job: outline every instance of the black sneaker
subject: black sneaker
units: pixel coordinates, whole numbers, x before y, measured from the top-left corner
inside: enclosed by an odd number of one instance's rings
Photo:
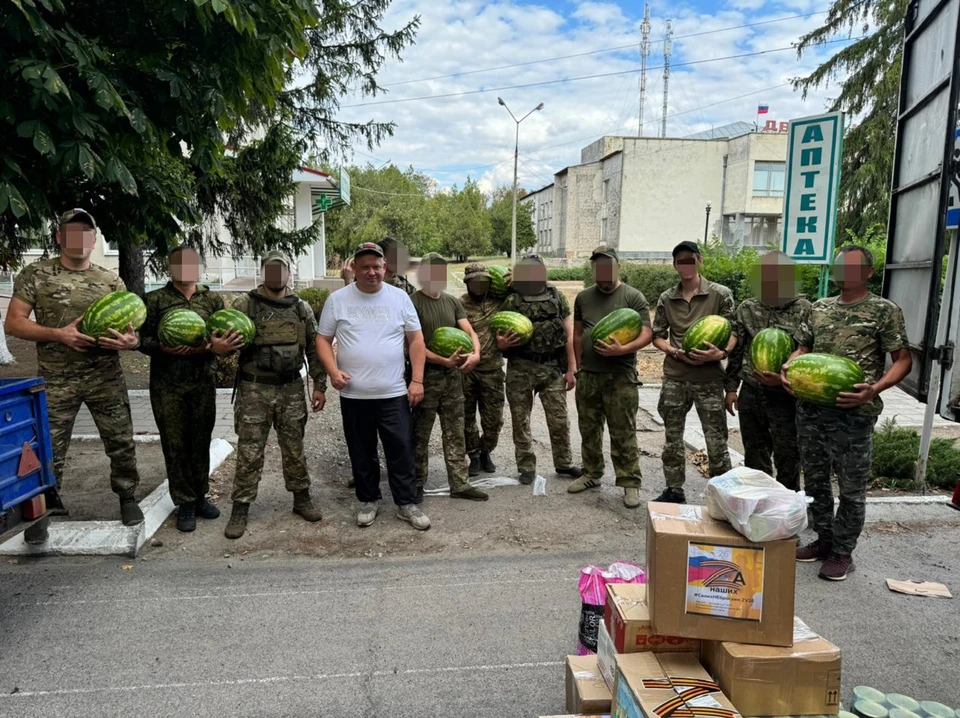
[[[573,478],[580,478],[583,474],[581,467],[571,466],[572,467],[560,468],[556,468],[555,471],[559,475],[569,476]]]
[[[205,497],[196,500],[194,504],[196,517],[211,520],[219,517],[221,513],[219,509]]]
[[[189,502],[179,506],[177,511],[176,528],[182,532],[191,532],[195,530],[197,524],[196,520],[195,503]]]
[[[132,497],[120,498],[121,519],[124,526],[135,526],[141,524],[144,520],[144,516],[136,500]]]
[[[676,490],[668,487],[653,501],[663,503],[668,503],[685,504],[686,502],[685,495],[682,489],[680,490]]]
[[[470,477],[474,477],[479,476],[480,472],[480,462],[478,456],[471,456],[469,461],[468,474]]]

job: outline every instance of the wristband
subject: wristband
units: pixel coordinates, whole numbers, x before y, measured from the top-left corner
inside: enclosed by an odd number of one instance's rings
[[[423,385],[423,382],[418,380],[411,380],[411,383],[416,383],[422,385]]]

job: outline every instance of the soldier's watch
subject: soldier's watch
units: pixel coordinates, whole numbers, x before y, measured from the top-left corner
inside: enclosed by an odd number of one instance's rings
[[[720,360],[727,360],[729,355],[726,349],[722,349],[724,350],[721,350],[722,354],[722,359]]]

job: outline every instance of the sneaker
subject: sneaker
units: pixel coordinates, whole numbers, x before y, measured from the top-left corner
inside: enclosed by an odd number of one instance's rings
[[[637,487],[625,487],[623,503],[626,508],[636,508],[640,506],[641,502],[639,488]]]
[[[601,483],[600,479],[584,476],[569,484],[567,492],[573,494],[577,494],[592,488],[600,487]]]
[[[144,516],[137,502],[133,497],[120,499],[121,519],[124,526],[135,526],[141,524],[144,520]]]
[[[796,552],[796,560],[799,562],[813,562],[825,560],[829,558],[832,552],[832,544],[818,539],[814,541],[798,548]]]
[[[656,502],[665,503],[685,504],[686,502],[684,491],[681,489],[678,490],[667,487],[655,500]]]
[[[180,532],[193,532],[196,528],[196,522],[195,503],[189,502],[179,506],[177,510],[176,527]]]
[[[368,502],[363,503],[357,514],[357,525],[360,527],[367,527],[373,524],[380,510],[380,502]]]
[[[451,492],[450,497],[470,500],[475,501],[487,501],[489,497],[487,493],[471,486],[469,486],[457,492]]]
[[[497,468],[488,452],[481,452],[480,457],[480,466],[483,472],[488,473],[493,473],[497,471]]]
[[[536,476],[535,472],[531,471],[527,471],[525,472],[521,472],[518,479],[522,485],[531,485],[534,481]]]
[[[572,466],[571,467],[561,468],[555,468],[555,472],[559,475],[569,476],[573,478],[578,478],[582,477],[583,473],[581,467]]]
[[[833,553],[824,562],[820,569],[819,576],[822,579],[834,581],[842,581],[846,579],[848,574],[855,570],[855,566],[852,559],[852,555],[848,554],[839,554]]]
[[[205,497],[195,500],[195,515],[199,518],[210,520],[218,518],[222,512],[211,502]]]
[[[479,458],[478,456],[471,456],[469,461],[468,474],[470,477],[474,477],[479,476],[481,468]]]
[[[414,504],[407,505],[398,507],[397,518],[411,524],[415,529],[422,530],[426,530],[430,528],[431,524],[430,519],[426,516],[418,505]]]

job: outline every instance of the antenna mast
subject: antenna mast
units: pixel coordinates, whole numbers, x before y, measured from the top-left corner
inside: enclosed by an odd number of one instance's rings
[[[670,64],[672,53],[672,22],[669,18],[666,23],[666,36],[664,44],[663,103],[661,126],[661,137],[666,137],[667,127],[667,119],[669,88]]]
[[[641,24],[641,33],[642,37],[640,45],[641,67],[639,105],[639,120],[638,137],[643,136],[645,99],[646,100],[647,59],[650,53],[650,42],[649,37],[651,32],[650,13],[649,4],[645,4],[644,18]]]

